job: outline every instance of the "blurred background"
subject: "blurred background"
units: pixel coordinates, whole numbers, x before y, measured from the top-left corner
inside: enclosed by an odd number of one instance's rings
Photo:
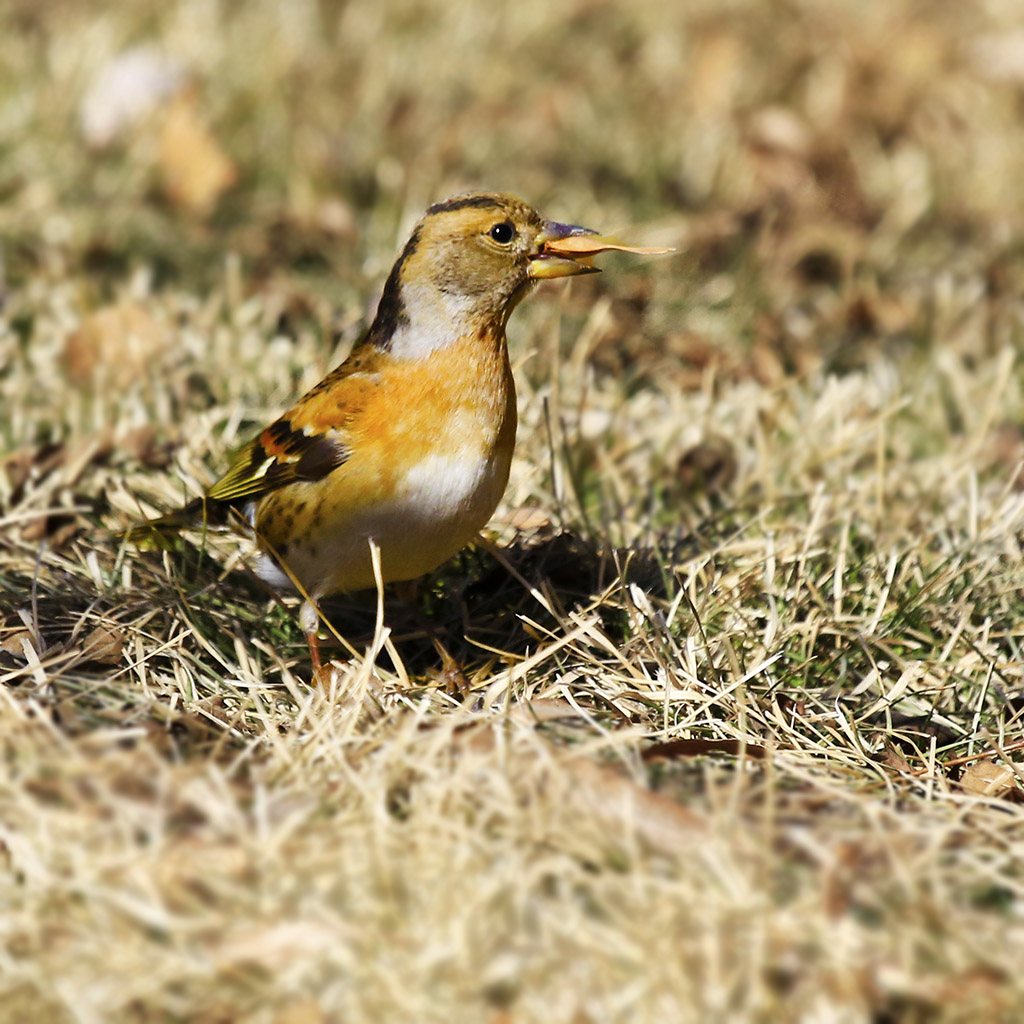
[[[359,330],[408,227],[429,203],[471,186],[514,191],[551,216],[623,232],[639,242],[680,245],[682,256],[655,264],[616,263],[615,299],[591,352],[597,369],[695,388],[710,364],[722,375],[752,375],[765,384],[819,365],[839,371],[862,362],[880,345],[899,355],[942,340],[983,348],[1010,325],[1004,314],[1019,292],[1020,169],[1024,155],[1024,10],[1012,2],[956,4],[918,0],[689,2],[578,0],[482,4],[444,0],[176,0],[164,3],[7,0],[0,14],[0,231],[6,320],[2,385],[11,403],[27,376],[53,415],[4,417],[0,440],[7,448],[37,440],[44,421],[58,434],[69,426],[56,370],[89,388],[178,362],[167,344],[180,310],[145,308],[138,299],[173,288],[201,297],[224,289],[232,302],[259,295],[260,331],[290,340],[311,331],[326,359],[334,338]]]

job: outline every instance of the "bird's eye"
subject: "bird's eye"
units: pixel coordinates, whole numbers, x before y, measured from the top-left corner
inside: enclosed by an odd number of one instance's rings
[[[494,225],[488,233],[491,238],[500,244],[505,245],[511,242],[515,235],[515,230],[512,224],[506,221]]]

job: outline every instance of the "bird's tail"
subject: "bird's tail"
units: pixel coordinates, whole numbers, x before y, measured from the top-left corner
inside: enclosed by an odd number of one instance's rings
[[[224,526],[227,522],[226,509],[220,503],[202,498],[197,498],[178,510],[157,518],[140,523],[126,530],[123,535],[124,539],[130,543],[144,547],[156,547],[165,550],[173,546],[173,536],[182,529],[193,527],[203,528]]]

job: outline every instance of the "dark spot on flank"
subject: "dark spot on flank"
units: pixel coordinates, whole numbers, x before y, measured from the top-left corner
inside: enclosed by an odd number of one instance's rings
[[[368,339],[378,348],[384,350],[390,349],[393,335],[399,326],[403,326],[409,322],[401,295],[401,271],[406,260],[415,253],[419,243],[419,229],[416,228],[394,265],[385,284],[374,321],[369,332]]]

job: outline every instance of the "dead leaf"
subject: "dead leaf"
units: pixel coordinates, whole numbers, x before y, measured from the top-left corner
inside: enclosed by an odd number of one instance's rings
[[[720,117],[731,108],[741,81],[741,75],[746,55],[746,48],[738,33],[716,27],[700,34],[699,43],[695,47],[687,69],[688,85],[685,94],[693,108],[700,116]]]
[[[210,213],[223,193],[238,179],[235,165],[225,153],[198,111],[194,93],[182,93],[172,102],[161,131],[158,160],[165,192],[173,202],[202,217]]]
[[[885,764],[892,769],[898,772],[910,774],[914,774],[914,770],[906,759],[895,747],[890,744],[886,744],[882,759]]]
[[[501,521],[519,531],[526,532],[545,529],[552,525],[552,521],[548,513],[541,509],[524,506],[512,510],[500,519]]]
[[[63,443],[52,443],[36,448],[23,448],[5,457],[2,464],[2,469],[7,478],[12,497],[12,503],[16,504],[20,499],[25,485],[32,479],[41,480],[64,461],[67,449]]]
[[[786,369],[778,351],[770,345],[760,341],[755,343],[750,352],[750,364],[753,377],[761,384],[766,387],[775,387],[786,379]]]
[[[691,844],[703,834],[706,827],[704,820],[674,800],[645,788],[611,768],[578,758],[562,760],[561,765],[568,784],[565,797],[584,805],[604,822],[612,834],[621,834],[626,827],[634,828],[639,838],[652,849],[671,855]]]
[[[706,821],[673,799],[646,788],[615,769],[582,758],[571,752],[560,752],[552,745],[549,750],[559,756],[553,765],[542,770],[536,778],[537,792],[583,810],[599,819],[611,836],[620,836],[629,828],[648,848],[667,855],[675,855],[705,834]],[[578,716],[579,712],[564,700],[538,699],[516,707],[509,717],[531,727],[558,718]],[[496,733],[493,727],[469,727],[457,737],[458,742],[478,752],[492,751],[496,744]]]
[[[82,657],[86,661],[107,665],[120,664],[123,658],[123,650],[125,642],[125,632],[119,628],[100,625],[91,631],[86,638],[82,647]]]
[[[113,142],[131,126],[146,116],[180,88],[185,78],[185,70],[181,65],[152,47],[144,46],[130,49],[119,54],[105,64],[85,94],[79,109],[80,128],[87,144],[95,148],[102,148]]]
[[[20,539],[26,543],[35,544],[45,539],[50,550],[58,550],[68,543],[78,531],[79,524],[75,515],[56,512],[34,517],[24,524],[20,532]]]
[[[785,694],[777,693],[775,698],[778,707],[783,716],[790,719],[803,719],[807,718],[809,713],[806,703],[803,699],[795,699]]]
[[[25,643],[35,647],[34,635],[29,629],[16,629],[0,637],[0,651],[7,653],[22,661],[26,660]]]
[[[966,767],[959,781],[961,789],[971,795],[1001,799],[1005,799],[1021,794],[1017,781],[1017,775],[1009,764],[997,764],[991,761],[981,760]]]
[[[754,112],[750,117],[747,127],[748,141],[759,151],[787,154],[798,159],[805,159],[811,150],[812,136],[806,124],[796,111],[782,106],[769,106]]]
[[[116,440],[116,447],[123,451],[148,468],[163,468],[170,463],[174,444],[158,442],[156,431],[152,425],[147,424],[122,433]]]
[[[318,206],[316,212],[316,225],[327,234],[346,240],[355,239],[357,232],[357,225],[355,213],[349,204],[337,196],[325,198]]]
[[[589,256],[612,250],[639,255],[660,255],[675,252],[673,248],[659,247],[636,247],[621,242],[612,236],[605,236],[594,234],[580,234],[545,242],[544,250],[556,255],[577,256]]]
[[[715,753],[724,753],[736,756],[747,756],[759,760],[768,758],[768,752],[764,745],[745,743],[739,740],[716,740],[697,738],[684,738],[656,744],[644,750],[641,756],[644,761],[702,756]]]
[[[685,491],[696,491],[707,494],[720,494],[730,486],[737,473],[738,463],[733,445],[726,439],[716,435],[711,435],[687,450],[677,463],[677,476]]]
[[[69,335],[65,343],[64,360],[69,379],[79,387],[125,386],[145,375],[168,343],[167,332],[143,306],[126,302],[100,308],[87,315],[78,328]]]

